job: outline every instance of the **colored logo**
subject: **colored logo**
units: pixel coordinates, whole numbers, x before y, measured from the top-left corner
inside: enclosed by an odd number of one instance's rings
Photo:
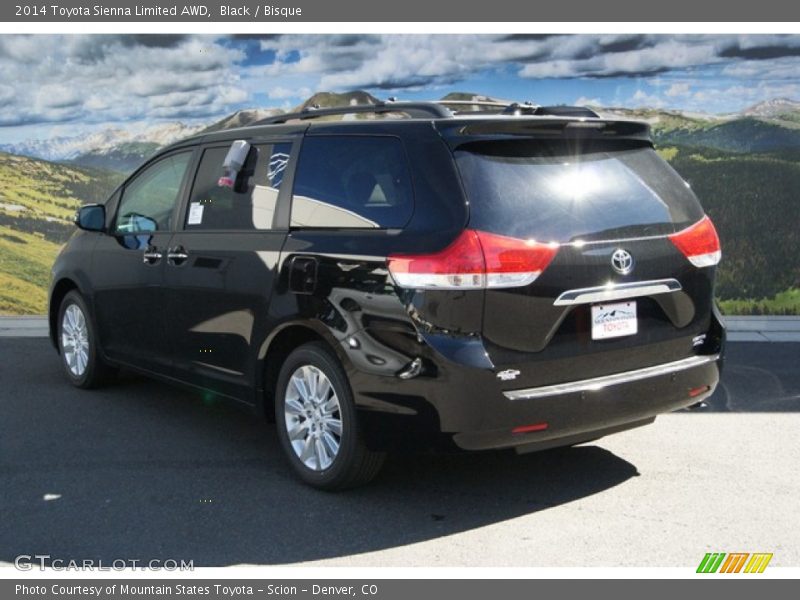
[[[773,553],[706,553],[696,570],[697,573],[763,573],[773,556]]]

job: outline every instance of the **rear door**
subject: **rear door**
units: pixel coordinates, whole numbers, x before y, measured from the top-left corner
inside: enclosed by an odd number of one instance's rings
[[[291,136],[253,141],[251,151],[234,188],[219,185],[223,162],[231,142],[209,145],[203,149],[188,199],[181,213],[179,230],[172,239],[165,261],[165,308],[168,316],[166,334],[173,340],[176,377],[232,397],[247,398],[255,377],[256,356],[267,331],[272,327],[269,304],[275,282],[277,261],[287,233],[286,227],[276,227],[276,208],[287,201],[281,199],[286,192],[281,185],[289,167],[294,140]]]
[[[542,385],[624,371],[683,358],[693,353],[699,337],[710,328],[714,266],[699,268],[692,264],[669,237],[700,222],[705,215],[687,184],[645,143],[633,140],[573,139],[527,139],[474,141],[456,148],[454,154],[470,205],[469,228],[528,243],[538,242],[557,249],[551,261],[534,281],[523,285],[490,287],[485,292],[483,335],[490,357],[498,368],[519,366],[522,374],[512,385]]]

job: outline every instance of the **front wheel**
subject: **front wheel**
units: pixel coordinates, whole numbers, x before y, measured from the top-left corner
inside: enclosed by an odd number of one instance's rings
[[[352,393],[345,373],[335,355],[323,343],[309,343],[300,347],[289,355],[282,367],[277,381],[276,400],[276,423],[281,444],[293,468],[303,481],[316,488],[328,490],[344,489],[367,483],[377,475],[386,455],[368,449],[360,432]]]
[[[58,340],[61,359],[64,370],[71,383],[77,387],[84,388],[93,388],[105,383],[113,373],[113,369],[103,362],[99,354],[97,346],[97,337],[91,321],[86,303],[78,292],[74,290],[66,294],[60,306],[58,318]]]

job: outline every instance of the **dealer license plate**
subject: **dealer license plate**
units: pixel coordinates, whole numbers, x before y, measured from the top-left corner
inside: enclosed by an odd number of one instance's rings
[[[592,339],[604,339],[632,335],[636,334],[638,330],[637,314],[635,301],[617,303],[592,305],[591,309],[592,329]]]

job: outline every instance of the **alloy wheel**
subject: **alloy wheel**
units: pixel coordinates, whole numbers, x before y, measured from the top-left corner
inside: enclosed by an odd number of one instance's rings
[[[88,328],[85,315],[77,304],[70,304],[65,310],[62,318],[61,337],[61,345],[66,365],[72,375],[80,378],[86,372],[89,360],[89,343]]]
[[[284,414],[286,429],[291,446],[295,454],[306,467],[314,471],[323,471],[331,466],[339,452],[342,435],[342,420],[339,400],[331,381],[322,370],[312,365],[305,365],[296,369],[289,379],[285,395]]]

